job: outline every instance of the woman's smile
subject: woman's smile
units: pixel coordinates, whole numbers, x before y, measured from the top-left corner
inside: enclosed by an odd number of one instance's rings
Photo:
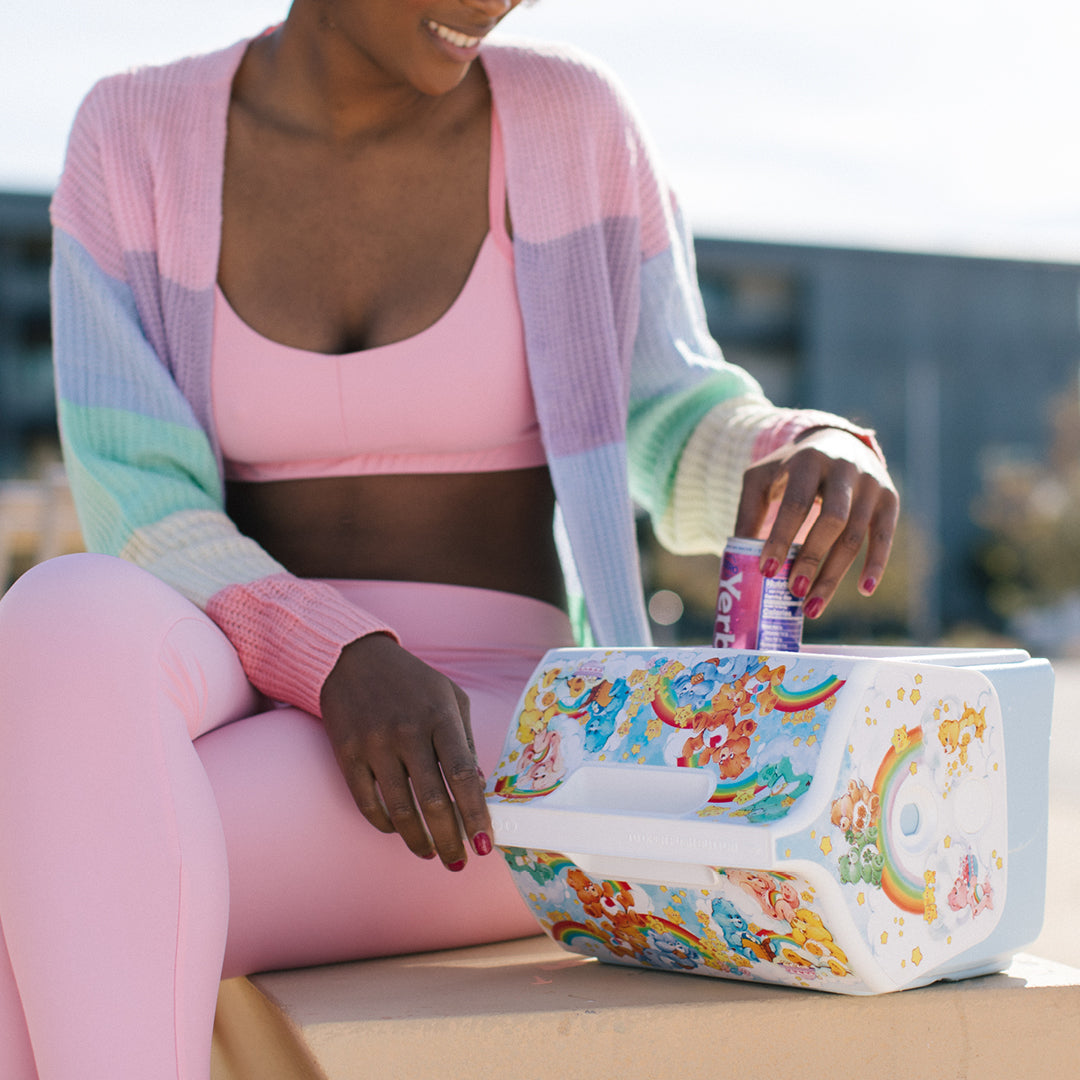
[[[425,25],[431,32],[442,40],[460,49],[471,50],[477,48],[483,39],[477,36],[470,36],[429,19],[425,19]]]

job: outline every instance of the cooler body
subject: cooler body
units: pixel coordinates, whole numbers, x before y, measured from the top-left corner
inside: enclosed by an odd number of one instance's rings
[[[996,970],[1040,932],[1044,899],[1048,753],[1053,679],[1049,664],[1017,650],[812,650],[794,653],[652,648],[554,650],[542,661],[522,698],[488,791],[495,835],[520,891],[545,931],[568,948],[611,962],[865,995]]]

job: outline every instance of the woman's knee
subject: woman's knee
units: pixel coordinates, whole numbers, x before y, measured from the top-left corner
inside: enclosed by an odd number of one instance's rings
[[[23,575],[0,600],[0,672],[6,682],[22,683],[18,671],[29,670],[39,682],[44,675],[77,684],[76,674],[82,672],[88,685],[114,680],[118,701],[127,693],[136,693],[148,705],[150,697],[180,707],[192,737],[257,708],[259,699],[246,680],[234,649],[219,628],[191,602],[145,570],[116,557],[90,554],[59,557],[36,566]]]
[[[89,553],[62,556],[39,564],[23,574],[0,600],[0,637],[44,634],[50,640],[58,636],[85,636],[89,641],[150,633],[183,617],[207,618],[189,601],[149,572],[117,557]]]

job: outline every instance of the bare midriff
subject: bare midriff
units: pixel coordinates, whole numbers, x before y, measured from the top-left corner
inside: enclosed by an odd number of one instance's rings
[[[435,582],[498,590],[529,596],[561,607],[566,606],[563,579],[553,535],[554,495],[546,466],[498,472],[337,477],[252,483],[231,481],[227,487],[227,511],[242,532],[254,539],[288,570],[301,577]]]

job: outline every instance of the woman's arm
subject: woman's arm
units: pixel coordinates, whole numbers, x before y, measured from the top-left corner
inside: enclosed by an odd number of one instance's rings
[[[653,241],[656,252],[643,259],[641,316],[635,346],[628,429],[632,488],[635,498],[650,511],[659,540],[676,553],[721,552],[729,535],[757,536],[775,510],[760,565],[770,577],[783,562],[791,542],[802,532],[807,534],[790,578],[795,592],[805,598],[809,617],[820,616],[865,539],[870,542],[860,577],[860,591],[872,594],[885,570],[898,517],[898,497],[873,433],[837,416],[815,410],[780,409],[771,404],[748,373],[726,362],[708,331],[697,281],[692,241],[674,199],[654,173],[647,173],[648,182],[641,185],[645,221],[667,226],[666,245]]]

